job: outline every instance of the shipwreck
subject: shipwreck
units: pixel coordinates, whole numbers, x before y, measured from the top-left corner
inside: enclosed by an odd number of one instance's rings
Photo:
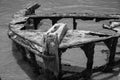
[[[77,28],[77,24],[76,20],[79,19],[85,20],[83,19],[93,20],[96,22],[104,20],[111,20],[109,19],[115,20],[119,20],[120,18],[120,16],[111,14],[111,15],[103,14],[99,14],[79,13],[65,13],[41,14],[37,14],[36,15],[35,10],[40,7],[40,5],[36,3],[33,3],[13,15],[12,21],[9,23],[9,27],[8,34],[9,37],[21,52],[22,55],[24,60],[26,60],[28,59],[26,55],[28,54],[30,55],[31,63],[32,63],[34,68],[34,72],[39,73],[40,75],[40,73],[39,69],[43,69],[45,75],[46,74],[47,76],[52,75],[49,78],[48,80],[54,80],[50,78],[51,77],[58,80],[64,79],[62,76],[68,72],[62,71],[61,55],[64,52],[69,48],[73,48],[80,47],[84,52],[87,58],[86,69],[80,73],[73,75],[72,76],[67,78],[72,79],[79,77],[88,78],[86,79],[90,78],[95,69],[93,69],[94,48],[96,43],[100,42],[104,42],[105,44],[108,48],[110,52],[109,60],[104,67],[103,65],[102,68],[99,68],[101,71],[108,72],[112,70],[114,65],[114,57],[115,55],[117,42],[120,35],[118,33],[114,32],[114,34],[108,34],[100,32],[85,30],[78,30]],[[44,19],[50,19],[52,23],[52,26],[46,31],[42,31],[39,29],[38,28],[40,21]],[[62,18],[69,18],[73,20],[73,29],[69,29],[69,28],[66,23],[57,23],[60,19],[64,19]],[[44,67],[40,67],[40,65],[38,65],[36,60],[36,56],[41,57],[43,60]],[[109,26],[105,25],[103,26],[109,28],[107,27]]]

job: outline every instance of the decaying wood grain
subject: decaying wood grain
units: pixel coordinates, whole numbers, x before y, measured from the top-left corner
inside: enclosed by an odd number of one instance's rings
[[[31,3],[27,6],[25,6],[27,7],[19,11],[15,14],[14,13],[13,18],[26,17],[24,16],[35,14],[35,10],[41,6],[37,3]]]
[[[29,3],[26,7],[27,11],[26,11],[25,15],[28,15],[35,14],[35,10],[41,6],[39,4],[35,2],[36,3]]]
[[[46,34],[45,41],[46,46],[45,44],[46,47],[44,53],[44,55],[49,56],[55,56],[55,58],[51,60],[44,58],[43,58],[45,66],[45,69],[50,70],[52,72],[54,72],[54,75],[58,76],[58,75],[60,71],[59,68],[60,70],[59,66],[60,67],[59,61],[60,63],[59,59],[59,55],[58,48],[59,48],[58,35],[56,34],[48,34],[47,36]]]
[[[68,30],[60,45],[59,48],[67,48],[78,47],[78,46],[93,42],[94,44],[94,42],[98,42],[112,37],[112,36],[104,34],[105,33],[101,33],[92,31],[78,30]],[[103,37],[98,37],[101,36]]]
[[[120,20],[116,20],[118,21],[110,21],[108,25],[104,24],[103,23],[103,28],[112,30],[118,32],[116,33],[120,33]]]
[[[120,25],[120,20],[118,21],[110,21],[110,27],[115,28],[115,27],[119,27]]]
[[[120,19],[120,16],[113,15],[115,16],[108,14],[100,14],[86,13],[54,13],[50,14],[39,14],[33,15],[29,15],[30,18],[61,18],[59,17],[66,18],[74,18],[72,17],[77,18],[84,18],[82,17],[87,18],[91,18],[95,19],[99,18],[102,19],[100,18],[105,19]]]
[[[61,43],[62,40],[66,33],[67,33],[68,29],[67,25],[63,23],[58,23],[54,25],[45,33],[48,34],[53,34],[53,35],[57,34],[58,38],[58,42]]]
[[[16,18],[11,21],[10,24],[18,24],[25,23],[28,18],[29,17],[18,17],[20,18]]]

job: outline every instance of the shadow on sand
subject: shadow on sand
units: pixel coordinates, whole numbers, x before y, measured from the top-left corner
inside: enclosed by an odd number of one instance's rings
[[[28,75],[31,80],[36,80],[36,76],[38,76],[34,74],[32,70],[32,68],[29,63],[29,62],[24,61],[22,58],[22,56],[18,49],[15,47],[17,47],[13,42],[12,45],[12,53],[15,58],[17,62],[17,63],[24,72]]]

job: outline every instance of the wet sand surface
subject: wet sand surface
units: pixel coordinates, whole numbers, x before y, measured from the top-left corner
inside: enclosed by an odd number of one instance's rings
[[[27,3],[31,2],[33,0],[0,0],[0,76],[2,79],[3,80],[36,80],[37,76],[32,73],[31,68],[27,62],[23,61],[19,52],[15,50],[12,51],[12,43],[10,39],[9,39],[7,35],[8,25],[9,21],[10,21],[13,14],[24,7]],[[94,13],[92,12],[101,13],[111,13],[120,14],[120,1],[118,0],[63,0],[65,1],[59,0],[35,0],[33,1],[37,1],[41,4],[42,4],[37,13],[43,13],[50,12],[48,13],[55,12],[61,12],[59,13],[68,12],[89,12]],[[83,52],[80,48],[73,48],[75,49],[70,49],[65,52],[67,53],[63,53],[62,58],[62,62],[67,63],[68,63],[74,66],[78,66],[77,68],[73,68],[74,71],[80,71],[84,69],[85,67],[86,62],[86,58]],[[106,57],[107,57],[105,53],[101,53],[108,49],[106,47],[103,43],[100,43],[96,45],[95,49],[94,62],[94,66],[98,66],[102,65],[106,63]],[[92,77],[93,79],[94,80],[120,80],[120,76],[119,74],[120,70],[120,66],[119,64],[113,73],[100,73],[102,72],[94,73]],[[96,23],[89,21],[87,21],[87,23],[80,20],[76,21],[79,22],[78,27],[78,29],[82,29],[89,30],[97,31],[102,28],[101,25],[101,23],[105,23],[105,21],[104,21],[100,23]],[[72,20],[62,20],[59,22],[63,22],[68,23],[68,27],[72,27],[71,23],[69,22]],[[47,19],[44,23],[45,26],[49,26],[48,22],[50,21],[48,20]],[[120,48],[119,50],[120,44],[119,46],[120,41],[120,39],[117,48],[117,52],[120,53]],[[116,59],[120,59],[119,54],[117,54],[116,57]],[[65,68],[68,69],[69,69],[69,67]]]

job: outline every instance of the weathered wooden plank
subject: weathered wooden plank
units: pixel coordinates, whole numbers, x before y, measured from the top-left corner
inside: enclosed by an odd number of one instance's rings
[[[30,3],[27,7],[17,12],[17,13],[13,15],[13,18],[16,18],[23,17],[23,16],[35,14],[35,10],[41,6],[37,3]]]
[[[64,26],[58,28],[55,32],[51,30],[54,30],[53,26],[49,31],[44,34],[54,34],[54,36],[57,32],[59,39],[57,39],[61,41],[59,42],[63,41],[62,42],[59,46],[59,48],[65,48],[76,47],[86,43],[94,42],[98,42],[103,40],[108,39],[114,36],[103,34],[105,33],[94,32],[90,31],[76,30],[68,30],[68,31],[64,29],[65,24]],[[42,41],[42,36],[44,33],[36,31],[36,30],[31,31],[27,31],[23,30],[25,31],[20,31],[18,27],[18,29],[16,28],[20,25],[16,25],[16,27],[14,24],[13,29],[16,33],[17,34],[29,40],[34,43],[38,44],[39,45],[43,44]],[[14,30],[14,26],[15,28],[17,30]],[[22,28],[21,25],[20,28]],[[67,34],[64,33],[68,32],[67,33]],[[66,31],[61,31],[64,30]],[[98,37],[101,36],[103,37]]]
[[[26,15],[28,15],[35,14],[35,10],[41,6],[37,3],[30,3],[26,8],[27,10],[25,14]]]
[[[21,17],[13,19],[10,23],[10,25],[17,24],[25,23],[27,21],[28,17]]]
[[[120,27],[120,20],[118,21],[110,21],[110,27],[115,28],[116,27]]]
[[[110,35],[107,35],[103,33],[96,32],[92,31],[76,30],[68,30],[67,33],[63,39],[60,45],[59,44],[59,48],[67,48],[78,47],[78,46],[93,42],[93,43],[105,40],[106,39],[108,39],[114,36]]]
[[[26,41],[27,40],[23,38],[25,37],[22,37],[16,34],[14,37],[14,35],[10,36],[9,37],[14,41],[20,45],[33,52],[38,56],[44,58],[49,59],[50,60],[54,58],[54,56],[47,56],[41,53],[44,51],[41,51],[43,47],[40,47],[37,42],[36,44],[35,42],[30,40]],[[18,38],[17,39],[17,37],[18,37]]]
[[[56,35],[52,34],[53,35],[49,34],[47,36],[46,34],[45,41],[46,46],[45,50],[44,55],[49,56],[55,56],[55,58],[51,60],[44,58],[43,58],[45,66],[45,70],[48,70],[54,73],[55,76],[58,76],[60,71],[60,63],[59,59],[60,61],[59,57],[60,53],[59,55],[58,48],[59,47],[58,36],[55,34]]]
[[[31,10],[31,9],[34,10],[40,7],[42,5],[40,5],[36,2],[33,2],[29,3],[27,6],[26,4],[26,9]]]
[[[51,14],[41,14],[31,15],[28,17],[33,18],[61,18],[59,17],[64,18],[83,18],[81,17],[86,18],[93,18],[96,19],[94,18],[107,19],[120,19],[120,14],[119,16],[115,16],[114,14],[114,16],[111,14],[98,14],[84,13],[55,13]]]
[[[120,33],[120,20],[116,21],[110,21],[108,25],[104,24],[103,23],[103,28],[115,31],[118,33]]]
[[[53,35],[57,34],[58,36],[58,40],[60,44],[62,40],[68,30],[67,25],[63,23],[57,23],[51,27],[46,33],[47,34],[55,34]]]

